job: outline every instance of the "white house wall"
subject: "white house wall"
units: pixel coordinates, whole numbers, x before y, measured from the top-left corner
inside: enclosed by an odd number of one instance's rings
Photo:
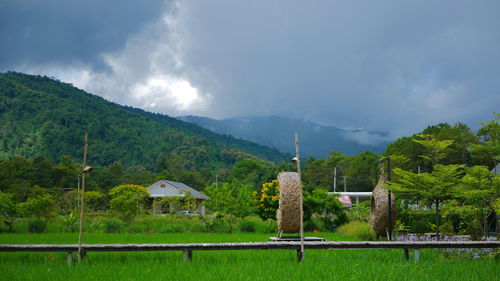
[[[183,196],[185,195],[178,190],[178,189],[171,186],[165,183],[159,182],[149,187],[148,190],[152,198],[153,197],[160,197],[179,196]],[[161,187],[162,184],[166,185],[164,186],[166,187]]]

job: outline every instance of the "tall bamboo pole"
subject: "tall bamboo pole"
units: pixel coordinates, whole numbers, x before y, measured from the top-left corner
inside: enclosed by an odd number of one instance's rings
[[[88,146],[88,135],[89,134],[85,133],[84,142],[83,160],[82,167],[81,171],[83,172],[81,174],[82,176],[80,202],[80,220],[79,224],[78,255],[78,262],[81,262],[82,256],[82,238],[83,226],[84,208],[85,186],[85,173],[84,169],[86,168],[86,162]]]
[[[295,133],[295,138],[296,158],[297,170],[299,178],[300,194],[300,232],[301,246],[300,250],[299,259],[298,257],[299,262],[303,261],[304,255],[304,238],[303,217],[303,192],[301,178],[301,172],[300,163],[299,152],[298,133]]]

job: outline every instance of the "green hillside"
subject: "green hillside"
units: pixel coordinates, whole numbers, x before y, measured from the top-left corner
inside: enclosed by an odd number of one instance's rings
[[[19,155],[32,158],[40,156],[55,160],[66,154],[76,159],[81,159],[84,132],[89,132],[89,162],[95,165],[109,165],[119,160],[126,166],[139,165],[152,169],[166,165],[176,165],[188,170],[203,169],[215,169],[226,167],[244,158],[259,158],[263,160],[276,162],[289,159],[289,156],[274,149],[228,136],[216,134],[191,123],[184,122],[165,115],[151,113],[138,109],[118,105],[64,83],[46,77],[7,72],[0,75],[0,160],[6,159]]]

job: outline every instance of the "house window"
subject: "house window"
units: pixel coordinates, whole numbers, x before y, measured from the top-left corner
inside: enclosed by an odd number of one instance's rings
[[[165,188],[167,186],[165,184],[161,184],[160,186],[161,188]]]

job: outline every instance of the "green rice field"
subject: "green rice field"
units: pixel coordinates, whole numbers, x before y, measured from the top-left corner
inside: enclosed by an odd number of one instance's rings
[[[0,253],[0,280],[122,280],[250,280],[254,281],[261,280],[500,280],[500,268],[498,260],[492,259],[471,260],[462,258],[445,258],[440,250],[422,250],[419,263],[415,265],[411,255],[409,261],[404,260],[402,250],[306,250],[304,263],[297,263],[295,250],[257,250],[255,251],[193,251],[193,261],[184,263],[181,252],[144,252],[100,253],[90,252],[82,263],[70,265],[66,263],[66,253]],[[234,233],[230,234],[212,233],[127,234],[113,234],[89,233],[84,236],[84,243],[175,243],[267,241],[269,234],[255,233]],[[0,244],[15,243],[77,243],[77,233],[11,234],[1,233]],[[354,240],[349,237],[332,233],[310,234],[307,235],[323,237],[331,241],[340,240]]]

